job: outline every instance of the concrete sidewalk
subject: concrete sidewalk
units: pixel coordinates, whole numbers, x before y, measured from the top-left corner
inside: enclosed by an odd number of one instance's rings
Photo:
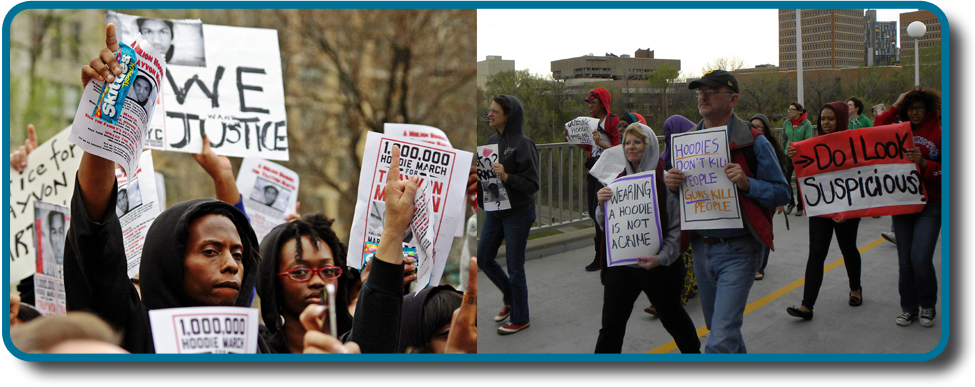
[[[879,237],[881,233],[890,229],[890,217],[861,219],[857,240],[862,258],[863,305],[855,308],[848,305],[848,279],[835,238],[826,261],[826,272],[813,319],[806,321],[786,315],[786,307],[799,305],[802,298],[804,270],[808,254],[808,221],[806,217],[789,216],[791,230],[786,230],[783,215],[776,215],[774,222],[776,251],[771,254],[764,281],[756,281],[751,291],[742,330],[749,353],[925,353],[935,348],[941,338],[943,319],[941,297],[936,309],[938,313],[935,326],[926,329],[916,322],[906,328],[895,324],[894,319],[900,312],[898,289],[898,266],[895,246]],[[527,261],[531,326],[515,335],[501,336],[494,331],[501,325],[492,320],[502,307],[501,293],[483,274],[479,272],[478,353],[592,353],[600,325],[603,292],[598,272],[587,272],[583,269],[593,258],[591,228],[528,242],[540,258]],[[657,318],[642,312],[649,303],[643,295],[636,303],[629,319],[623,353],[673,352],[672,340]],[[685,306],[699,332],[705,332],[700,302],[695,296]],[[939,239],[934,262],[941,286],[941,243]],[[504,264],[503,252],[497,261]],[[705,333],[701,338],[703,346],[707,338]],[[559,242],[571,248],[559,247]],[[573,243],[584,245],[573,248]]]

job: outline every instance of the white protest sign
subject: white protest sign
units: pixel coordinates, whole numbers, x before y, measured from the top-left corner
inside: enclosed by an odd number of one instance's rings
[[[240,307],[225,306],[221,307],[192,307],[149,310],[149,315],[155,353],[184,354],[253,353],[257,353],[258,331],[258,309]]]
[[[51,276],[40,273],[35,273],[33,278],[34,282],[34,306],[42,315],[66,315],[66,300],[64,282],[63,278]]]
[[[127,45],[121,42],[116,57],[123,72],[111,82],[92,79],[85,88],[75,116],[69,140],[91,154],[117,162],[131,178],[137,169],[147,131],[147,126],[154,109],[165,69],[165,64],[152,46],[147,44],[142,35],[138,34],[135,41]]]
[[[599,119],[591,117],[578,117],[566,123],[565,128],[568,133],[567,141],[572,144],[592,145],[593,141],[592,132],[597,130],[598,128]]]
[[[473,157],[472,153],[369,131],[367,135],[359,183],[355,213],[350,233],[349,250],[347,265],[362,268],[375,254],[383,228],[385,190],[393,145],[399,145],[401,150],[400,171],[402,180],[414,176],[430,185],[430,199],[433,209],[432,217],[434,236],[433,270],[428,279],[418,278],[419,283],[439,284],[450,248],[453,241],[452,235],[464,216],[464,212],[455,210],[447,203],[462,203],[465,195],[467,178]],[[410,231],[404,238],[403,248],[404,255],[416,257],[418,243]]]
[[[299,177],[297,173],[276,163],[259,158],[247,157],[242,162],[236,181],[237,187],[243,198],[243,203],[251,224],[260,241],[275,227],[286,222],[286,214],[297,213],[297,198],[299,183]]]
[[[147,232],[153,222],[162,211],[158,198],[158,192],[156,188],[156,179],[151,151],[147,150],[142,153],[139,169],[134,177],[130,180],[120,169],[116,169],[116,179],[118,183],[118,192],[116,204],[116,214],[119,218],[121,226],[126,255],[127,269],[127,275],[131,278],[138,274],[144,245]]]
[[[35,230],[36,272],[34,276],[35,305],[40,312],[46,315],[66,315],[65,291],[63,277],[63,256],[65,248],[65,238],[70,222],[70,212],[68,207],[39,201],[34,201]]]
[[[625,170],[627,162],[622,145],[618,145],[605,150],[598,160],[594,164],[593,166],[588,173],[605,185],[608,185],[618,177],[621,171]]]
[[[448,148],[453,148],[447,136],[441,129],[430,126],[413,124],[391,123],[384,123],[384,133],[389,135],[402,137],[425,142]],[[463,222],[459,222],[457,230],[455,230],[454,237],[461,237],[464,235]],[[466,210],[466,207],[462,207],[461,211]]]
[[[673,135],[671,152],[674,168],[680,170],[687,180],[680,187],[681,203],[681,230],[732,229],[743,227],[737,195],[737,190],[724,171],[725,165],[729,162],[730,154],[726,129],[720,128],[688,132]]]
[[[448,148],[453,148],[445,133],[441,129],[430,126],[413,124],[391,123],[384,123],[384,133],[389,135],[398,136],[429,143]]]
[[[75,183],[75,176],[81,160],[82,150],[67,140],[71,132],[70,126],[39,146],[29,154],[27,168],[21,173],[11,168],[8,176],[10,180],[9,234],[8,238],[10,273],[9,282],[15,283],[35,273],[35,227],[34,202],[41,201],[65,206],[69,205]]]
[[[198,24],[194,20],[144,19],[137,16],[112,13],[115,22],[127,27],[128,34],[139,30],[139,20],[169,22],[173,25],[172,50],[165,77],[166,92],[163,97],[164,117],[151,123],[146,141],[146,148],[170,151],[197,153],[202,149],[202,132],[206,133],[215,152],[222,155],[244,157],[251,156],[274,160],[288,160],[288,138],[281,61],[277,30]],[[121,41],[125,41],[125,31],[117,29]]]
[[[504,186],[496,172],[493,169],[494,164],[500,163],[500,155],[497,143],[492,145],[480,146],[477,149],[477,173],[479,183],[482,189],[483,197],[483,207],[485,211],[493,211],[511,209],[509,197]]]
[[[622,177],[607,185],[614,195],[605,204],[605,231],[608,267],[637,264],[637,257],[656,255],[662,243],[662,234],[658,206],[655,170]]]

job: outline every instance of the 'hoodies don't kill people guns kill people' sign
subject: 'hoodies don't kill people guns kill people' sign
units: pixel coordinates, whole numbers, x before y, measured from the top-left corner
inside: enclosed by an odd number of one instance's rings
[[[921,211],[927,201],[922,182],[922,176],[914,163],[906,159],[905,151],[915,148],[909,122],[899,124],[842,131],[790,144],[797,151],[793,159],[797,175],[800,192],[809,216],[830,215],[836,219],[841,219],[914,213]]]
[[[105,20],[115,23],[119,42],[129,41],[140,29],[152,24],[172,29],[171,39],[154,40],[161,55],[166,56],[167,68],[163,82],[165,91],[146,137],[146,148],[160,150],[197,153],[202,149],[202,133],[206,133],[213,150],[220,155],[244,157],[252,156],[272,160],[288,160],[288,145],[284,90],[277,30],[202,24],[200,20],[151,19],[108,11]]]
[[[742,222],[735,184],[731,182],[724,170],[729,160],[730,155],[727,131],[723,128],[694,131],[673,135],[671,152],[674,168],[680,170],[687,180],[680,186],[681,206],[681,230],[721,229],[742,228]]]

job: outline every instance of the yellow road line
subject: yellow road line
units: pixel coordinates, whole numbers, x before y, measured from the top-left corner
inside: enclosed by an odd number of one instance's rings
[[[757,300],[747,305],[744,312],[745,315],[773,301],[803,285],[806,277],[802,277],[797,280]],[[646,353],[650,354],[669,353],[677,349],[676,343],[673,340]],[[879,238],[874,241],[860,248],[859,251],[862,254],[877,246],[884,242],[884,238]],[[841,265],[845,262],[842,257],[824,266],[824,274]],[[709,332],[705,325],[697,329],[697,336],[701,337]]]

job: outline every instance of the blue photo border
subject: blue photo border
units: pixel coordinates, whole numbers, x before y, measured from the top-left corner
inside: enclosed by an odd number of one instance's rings
[[[942,179],[942,231],[941,270],[941,339],[936,347],[929,352],[917,354],[731,354],[727,355],[645,354],[473,354],[469,355],[417,354],[366,354],[350,356],[285,354],[266,354],[238,355],[231,360],[225,355],[125,354],[96,354],[74,355],[28,354],[20,351],[11,343],[9,321],[5,321],[3,340],[6,349],[18,359],[31,362],[305,362],[609,362],[617,363],[628,362],[920,362],[934,359],[945,350],[950,334],[951,308],[950,248],[951,244],[951,184],[949,179]],[[130,7],[168,9],[198,8],[231,9],[284,9],[317,8],[352,9],[591,9],[594,2],[559,2],[529,1],[521,2],[449,1],[301,2],[295,1],[273,2],[231,2],[209,1],[140,2],[96,1],[90,2],[30,1],[16,5],[5,15],[3,23],[3,73],[4,117],[10,117],[10,28],[12,20],[18,13],[30,9],[51,9],[126,8]],[[686,2],[671,1],[651,2],[608,1],[597,3],[600,9],[776,9],[778,5],[792,9],[862,8],[867,9],[925,9],[939,17],[942,28],[941,62],[942,122],[942,144],[951,144],[950,121],[951,114],[950,59],[951,36],[949,23],[943,11],[932,3],[920,1],[798,1]],[[943,145],[942,175],[951,177],[951,146]],[[10,149],[10,121],[4,120],[3,149]],[[10,188],[8,183],[3,187],[3,206],[9,208]],[[4,279],[9,275],[9,259],[5,259],[2,264]],[[2,228],[5,235],[9,235],[9,212]],[[3,238],[3,251],[9,256],[8,238]],[[3,280],[4,294],[10,294],[9,280]],[[4,171],[10,170],[9,158],[3,157]],[[9,315],[9,303],[3,303],[3,316]]]

